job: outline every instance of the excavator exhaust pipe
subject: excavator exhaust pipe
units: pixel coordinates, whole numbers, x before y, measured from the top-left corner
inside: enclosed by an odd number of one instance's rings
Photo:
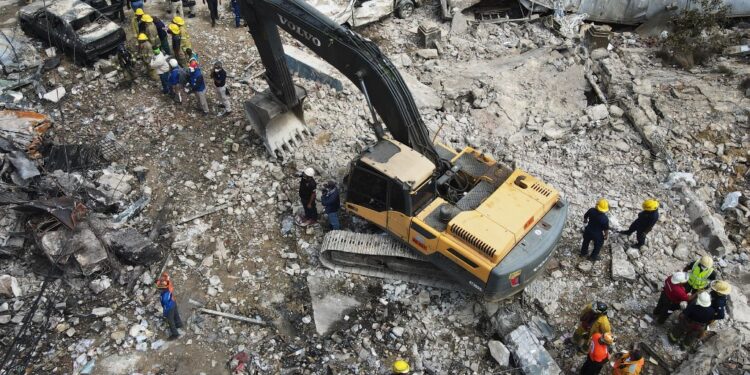
[[[295,148],[302,144],[304,137],[312,135],[304,120],[302,104],[306,96],[306,90],[299,86],[295,85],[295,93],[299,103],[290,109],[280,101],[268,90],[256,94],[248,101],[244,103],[245,114],[252,128],[262,139],[266,148],[271,156],[286,159],[293,155]]]

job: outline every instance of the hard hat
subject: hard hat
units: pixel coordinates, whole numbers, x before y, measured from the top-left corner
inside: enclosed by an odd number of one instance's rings
[[[140,33],[137,38],[140,41],[144,41],[148,40],[148,38],[146,34],[144,33]]]
[[[313,168],[312,168],[309,167],[304,170],[304,174],[309,177],[313,177],[315,174],[315,172]]]
[[[144,15],[144,12],[142,8],[137,8],[139,9],[136,9],[134,13],[136,16],[140,16]]]
[[[169,31],[176,35],[180,35],[178,34],[180,33],[179,26],[173,23],[170,23],[168,27]]]
[[[713,266],[713,259],[709,256],[705,255],[701,257],[699,261],[699,264],[705,268],[705,269],[710,268]]]
[[[409,365],[406,361],[402,360],[398,360],[393,363],[393,373],[396,374],[408,374],[410,370],[410,366]]]
[[[673,274],[671,278],[671,282],[675,284],[682,284],[687,282],[689,278],[689,277],[688,273],[684,272],[677,272]]]
[[[607,200],[603,198],[601,199],[599,199],[596,206],[597,210],[603,213],[605,213],[609,211],[609,205]]]
[[[608,306],[607,304],[603,302],[596,301],[592,303],[592,308],[593,312],[600,314],[604,314],[607,312]]]
[[[148,14],[144,14],[141,18],[142,21],[148,23],[153,22],[153,18],[149,15]]]
[[[614,342],[614,338],[612,334],[608,332],[606,333],[604,333],[601,339],[602,341],[608,345],[612,345]]]
[[[176,59],[172,58],[170,58],[168,62],[171,68],[176,68],[178,65],[178,63]]]
[[[183,18],[179,16],[175,16],[172,21],[173,23],[178,25],[180,26],[184,26],[185,23],[184,22]]]
[[[731,291],[731,285],[725,281],[721,280],[711,281],[711,289],[721,295],[728,295]]]
[[[708,307],[711,306],[711,298],[709,294],[710,293],[704,292],[699,293],[697,298],[696,301],[697,305],[704,307]]]
[[[642,207],[644,211],[653,211],[657,210],[659,206],[659,202],[657,200],[653,199],[648,199],[643,202]]]

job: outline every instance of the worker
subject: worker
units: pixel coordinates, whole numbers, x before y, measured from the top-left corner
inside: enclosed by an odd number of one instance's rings
[[[181,39],[179,26],[173,23],[171,23],[167,28],[168,34],[171,35],[172,43],[172,47],[173,55],[178,62],[181,67],[185,67],[186,62],[184,53],[181,48]]]
[[[150,62],[150,68],[154,70],[162,84],[162,94],[168,94],[169,83],[168,81],[169,77],[170,67],[166,57],[160,50],[159,48],[154,48],[153,52],[154,54]]]
[[[183,8],[187,9],[187,14],[188,12],[187,18],[192,18],[196,17],[194,7],[195,9],[196,1],[194,0],[182,0],[182,4]]]
[[[677,272],[665,279],[664,286],[657,304],[653,311],[655,317],[658,324],[662,324],[668,319],[672,312],[678,309],[685,309],[691,297],[686,290],[686,284],[688,280],[688,274],[684,272]]]
[[[608,306],[605,302],[595,301],[584,307],[579,318],[579,324],[573,336],[573,341],[577,348],[582,351],[586,351],[586,346],[590,337],[595,333],[611,333],[611,327],[607,315]]]
[[[711,301],[711,306],[714,310],[714,316],[713,320],[720,320],[725,319],[726,311],[727,297],[731,291],[731,285],[725,281],[721,280],[718,280],[711,282],[710,286],[712,290],[710,293]]]
[[[192,48],[192,44],[191,44],[189,35],[187,31],[187,27],[185,23],[183,17],[175,16],[171,22],[179,26],[179,34],[181,38],[181,42],[180,46],[183,52],[184,50]]]
[[[173,15],[175,16],[184,17],[182,0],[169,0],[169,7],[167,11],[167,14],[171,16]]]
[[[409,374],[410,370],[410,367],[408,363],[404,360],[399,359],[394,362],[392,366],[392,373],[395,374]]]
[[[196,53],[190,48],[186,48],[184,52],[189,65],[192,61],[194,61],[199,64],[200,64],[199,58],[197,53]]]
[[[153,17],[153,23],[156,28],[158,36],[160,43],[160,48],[163,54],[168,55],[173,55],[170,49],[168,35],[167,31],[167,27],[161,19],[157,17]]]
[[[704,256],[688,264],[683,270],[689,274],[688,285],[687,292],[700,291],[706,289],[709,285],[710,282],[716,279],[716,274],[713,268],[713,259],[709,256]]]
[[[139,9],[143,9],[145,1],[146,0],[132,0],[128,1],[126,0],[126,5],[131,9],[135,10]]]
[[[634,232],[636,232],[636,236],[637,242],[630,246],[639,249],[645,244],[646,236],[653,228],[659,218],[659,211],[658,213],[659,201],[652,199],[648,199],[643,202],[642,207],[643,211],[639,213],[637,218],[630,226],[627,230],[621,231],[619,233],[629,236]]]
[[[168,62],[170,70],[169,69],[167,84],[168,82],[168,93],[177,103],[181,103],[181,92],[182,88],[180,86],[180,70],[182,70],[179,65],[176,59],[170,58]]]
[[[213,70],[211,74],[211,78],[213,79],[217,94],[221,102],[219,106],[224,108],[224,112],[221,114],[223,115],[231,113],[231,104],[229,100],[229,93],[228,89],[226,85],[226,71],[223,69],[221,61],[215,61]]]
[[[614,339],[611,333],[594,333],[591,337],[588,354],[586,359],[580,371],[580,375],[595,375],[599,374],[604,365],[608,362],[609,356],[609,347],[614,343]]]
[[[150,68],[149,66],[151,59],[153,55],[153,50],[152,46],[147,37],[145,33],[140,33],[137,38],[139,42],[138,49],[139,56],[141,60],[146,68],[146,70],[150,72]]]
[[[609,227],[609,220],[606,214],[610,208],[606,199],[599,199],[597,203],[596,207],[589,209],[584,216],[584,223],[587,223],[583,236],[583,241],[580,254],[584,257],[587,256],[590,242],[594,241],[594,248],[590,258],[593,262],[599,260],[599,253],[604,242],[607,239]]]
[[[212,28],[215,27],[216,21],[219,17],[218,12],[218,6],[222,4],[221,3],[220,0],[203,0],[203,5],[207,4],[208,6],[209,11],[211,20],[211,24]]]
[[[139,32],[141,20],[141,18],[144,14],[144,12],[142,8],[136,8],[134,12],[133,16],[131,20],[131,24],[134,34],[134,35],[138,36],[140,32]]]
[[[316,196],[316,182],[314,178],[315,172],[313,168],[308,167],[303,172],[301,178],[299,189],[299,194],[304,211],[304,215],[299,225],[306,226],[316,223],[318,219],[318,214],[315,200]]]
[[[682,313],[678,322],[673,328],[669,334],[669,338],[671,342],[678,344],[683,348],[692,348],[699,339],[705,334],[708,324],[713,321],[715,315],[715,311],[711,306],[711,298],[708,292],[699,292],[697,297]]]
[[[148,14],[144,14],[141,19],[143,23],[144,27],[143,31],[147,36],[151,45],[155,47],[160,46],[161,42],[159,38],[157,29],[153,21],[154,21],[153,17]]]
[[[206,116],[209,112],[209,108],[207,103],[205,91],[206,89],[204,78],[197,62],[194,61],[189,64],[189,77],[188,82],[185,88],[185,92],[189,92],[194,93],[199,103],[201,111]]]
[[[238,28],[242,25],[240,23],[241,17],[241,13],[239,5],[239,0],[231,0],[231,4],[230,4],[234,15],[235,27]]]
[[[340,198],[339,191],[335,182],[336,181],[329,180],[325,185],[322,193],[321,202],[324,207],[324,212],[327,214],[328,220],[332,230],[338,230],[341,228],[338,215],[338,212],[340,208]]]
[[[613,366],[613,375],[638,375],[640,374],[645,363],[642,353],[638,350],[631,351],[624,351],[618,354]]]
[[[183,327],[174,295],[174,286],[166,273],[163,273],[161,277],[156,282],[156,287],[161,291],[160,300],[163,310],[163,315],[169,325],[170,333],[169,339],[174,339],[180,336],[178,329]]]

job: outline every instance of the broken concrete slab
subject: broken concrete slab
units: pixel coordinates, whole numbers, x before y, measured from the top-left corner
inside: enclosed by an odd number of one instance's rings
[[[56,103],[65,96],[67,92],[66,91],[64,87],[60,86],[46,93],[42,96],[42,98],[51,102]]]
[[[502,342],[495,340],[489,340],[488,347],[492,356],[500,366],[505,367],[509,365],[510,356],[510,352],[507,348]]]
[[[615,279],[635,280],[637,276],[634,266],[627,256],[624,248],[619,244],[612,244],[611,247],[612,252],[611,267],[612,277]]]
[[[510,333],[505,339],[508,347],[511,351],[516,362],[521,369],[523,369],[524,374],[531,375],[555,375],[562,374],[562,371],[544,347],[527,326],[522,325]]]
[[[94,233],[86,223],[78,227],[76,231],[67,243],[68,247],[73,253],[76,260],[81,268],[81,272],[85,275],[89,275],[102,269],[102,264],[108,257],[106,250]]]
[[[416,51],[417,56],[427,60],[432,59],[438,58],[438,51],[435,49],[420,49]]]
[[[22,296],[22,291],[19,284],[17,279],[15,277],[8,275],[2,275],[0,278],[0,295],[10,298]]]
[[[405,72],[401,72],[401,75],[408,88],[411,93],[418,108],[423,109],[439,109],[443,107],[443,100],[434,89],[422,83],[415,77]]]
[[[692,228],[700,237],[699,241],[705,250],[716,256],[721,256],[736,251],[736,246],[728,237],[725,230],[723,221],[719,215],[713,214],[708,205],[699,198],[686,184],[678,183],[672,188],[679,191],[682,196],[682,200],[686,207],[686,210],[690,218]]]
[[[102,175],[96,180],[100,187],[112,200],[120,200],[126,197],[132,190],[131,181],[133,180],[133,176],[128,174],[114,172],[108,169],[104,169]]]
[[[103,240],[114,253],[117,258],[130,265],[149,265],[157,261],[162,258],[162,253],[156,244],[133,228],[124,228],[119,230],[109,232],[103,235]]]
[[[559,307],[558,300],[560,296],[560,284],[556,279],[542,278],[538,278],[535,282],[528,285],[523,291],[523,298],[525,303],[534,304],[543,310],[549,316],[553,315],[558,311]]]
[[[316,330],[319,335],[326,335],[334,326],[338,322],[342,319],[347,311],[356,307],[362,303],[357,300],[349,296],[334,292],[329,280],[316,276],[308,276],[307,279],[308,288],[310,293]]]

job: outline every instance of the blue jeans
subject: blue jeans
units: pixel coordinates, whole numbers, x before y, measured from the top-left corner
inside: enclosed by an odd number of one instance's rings
[[[144,4],[143,0],[139,0],[137,1],[131,1],[130,4],[133,11],[140,8],[141,9],[143,8]]]
[[[169,71],[165,73],[159,74],[159,76],[162,86],[162,93],[167,94],[169,93],[169,83],[168,85]]]
[[[339,221],[338,212],[329,212],[331,213],[327,213],[328,217],[328,220],[333,230],[337,230],[341,229],[340,223]]]

